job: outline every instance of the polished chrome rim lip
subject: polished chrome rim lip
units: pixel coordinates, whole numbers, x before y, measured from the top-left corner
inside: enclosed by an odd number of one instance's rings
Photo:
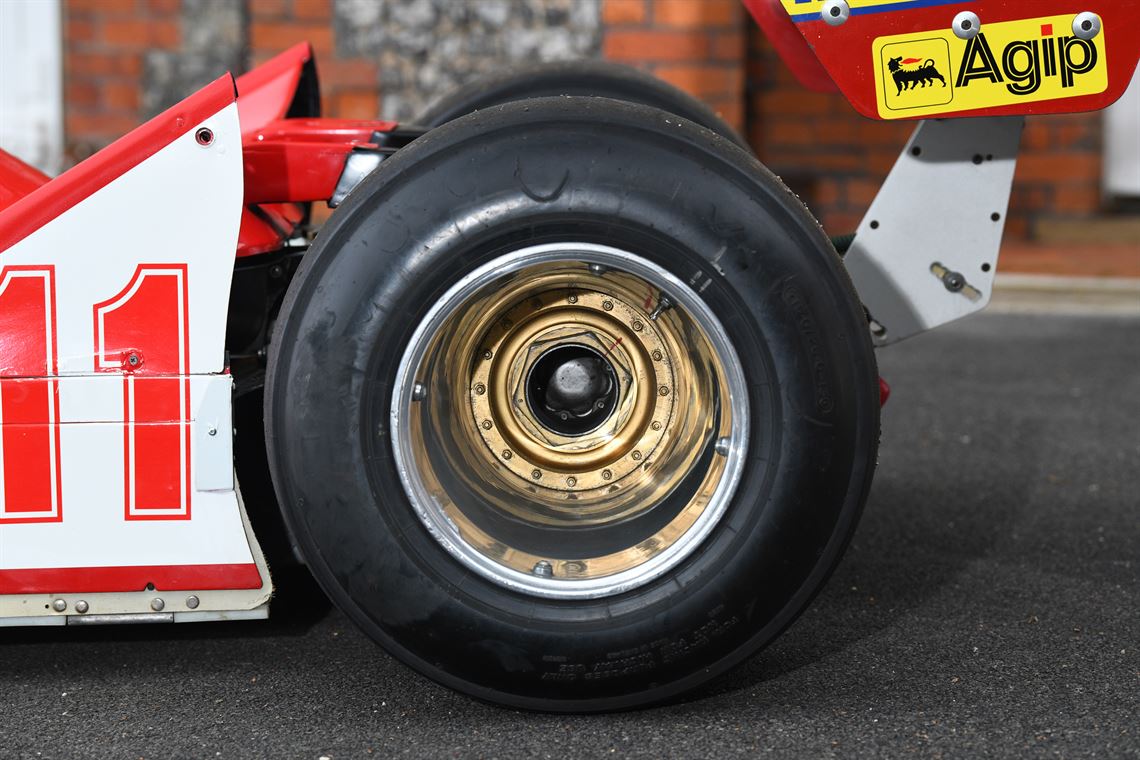
[[[399,363],[390,411],[390,427],[398,476],[417,516],[443,548],[468,569],[501,586],[538,597],[557,599],[597,598],[623,593],[660,577],[692,553],[716,526],[732,499],[743,473],[750,425],[747,388],[740,361],[719,320],[692,289],[669,272],[642,257],[617,248],[587,243],[564,242],[527,247],[498,257],[462,277],[432,307],[413,333]],[[677,306],[684,308],[698,324],[721,361],[726,378],[726,393],[731,409],[732,429],[725,447],[723,440],[717,446],[726,458],[724,472],[707,506],[687,532],[666,550],[642,564],[612,575],[586,579],[543,578],[502,566],[471,547],[430,494],[415,465],[409,421],[414,402],[415,375],[435,335],[455,309],[489,283],[524,267],[566,261],[597,264],[634,274],[666,292]]]

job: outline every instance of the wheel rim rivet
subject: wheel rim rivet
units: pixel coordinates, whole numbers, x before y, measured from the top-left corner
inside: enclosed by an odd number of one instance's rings
[[[720,437],[715,444],[715,449],[716,453],[722,456],[727,456],[730,449],[730,439],[727,437]]]
[[[639,332],[643,330],[643,323],[635,320],[632,324],[633,330]]]
[[[642,455],[640,451],[634,451],[632,452],[631,457],[636,461],[640,461],[642,457]]]
[[[489,430],[493,427],[493,423],[489,420],[485,420],[481,423],[481,427],[485,430]]]
[[[652,353],[652,357],[654,361],[661,361],[663,357],[662,353],[658,350],[654,350]]]
[[[651,423],[651,427],[654,431],[658,431],[662,428],[662,424],[659,421],[655,421]]]
[[[421,383],[417,383],[413,385],[412,396],[412,401],[420,401],[427,397],[427,389],[425,385]]]
[[[513,454],[510,449],[504,449],[501,455],[504,460],[508,460],[512,458]]]
[[[668,386],[661,386],[659,389],[659,395],[663,396],[667,396],[669,394],[670,390]]]
[[[552,566],[548,561],[543,560],[536,563],[532,571],[535,576],[544,577],[553,577],[553,570]]]
[[[567,478],[566,483],[568,487],[574,488],[577,484],[577,479],[572,476]]]
[[[599,264],[590,264],[589,269],[591,273],[597,276],[601,276],[605,274],[608,270],[606,266]]]
[[[614,476],[614,474],[608,470],[602,470],[602,480],[608,480]]]
[[[568,299],[567,299],[569,303],[574,304],[578,302],[578,298],[577,295],[571,294],[570,296],[569,294]]]
[[[477,395],[484,395],[486,391],[486,386],[482,383],[478,383],[474,386],[474,390]]]
[[[604,301],[602,305],[604,310],[611,311],[614,307],[613,301]]]
[[[485,349],[483,352],[483,358],[486,360],[490,360],[493,356],[493,352],[489,349]]]
[[[541,471],[537,469],[534,469],[531,474],[532,478],[536,480],[541,479],[542,475]]]

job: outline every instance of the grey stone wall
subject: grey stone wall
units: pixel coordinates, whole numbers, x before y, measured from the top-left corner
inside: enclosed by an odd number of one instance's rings
[[[181,100],[197,89],[229,71],[240,73],[247,69],[248,14],[246,3],[238,0],[182,0],[182,43],[179,50],[153,50],[146,53],[143,60],[142,108],[144,117],[149,118]]]
[[[479,75],[530,62],[597,57],[601,50],[600,0],[335,0],[334,11],[337,52],[341,57],[371,57],[379,63],[383,117],[405,120],[413,119],[427,104],[463,83]]]

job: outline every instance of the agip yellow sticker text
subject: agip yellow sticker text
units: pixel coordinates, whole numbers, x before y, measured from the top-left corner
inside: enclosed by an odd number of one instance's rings
[[[1098,94],[1109,87],[1104,30],[1092,41],[1071,35],[1072,15],[1063,15],[985,25],[978,35],[968,40],[960,39],[949,29],[876,38],[873,49],[879,115],[885,119],[910,118]]]

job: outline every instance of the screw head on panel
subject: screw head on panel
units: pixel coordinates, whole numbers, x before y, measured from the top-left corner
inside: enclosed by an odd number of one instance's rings
[[[968,11],[963,11],[956,15],[953,21],[952,30],[957,37],[964,40],[968,40],[977,36],[981,29],[981,23],[979,17],[975,13]]]
[[[845,24],[850,17],[850,5],[844,0],[827,0],[824,5],[821,11],[821,18],[828,24],[832,26],[839,26]]]

